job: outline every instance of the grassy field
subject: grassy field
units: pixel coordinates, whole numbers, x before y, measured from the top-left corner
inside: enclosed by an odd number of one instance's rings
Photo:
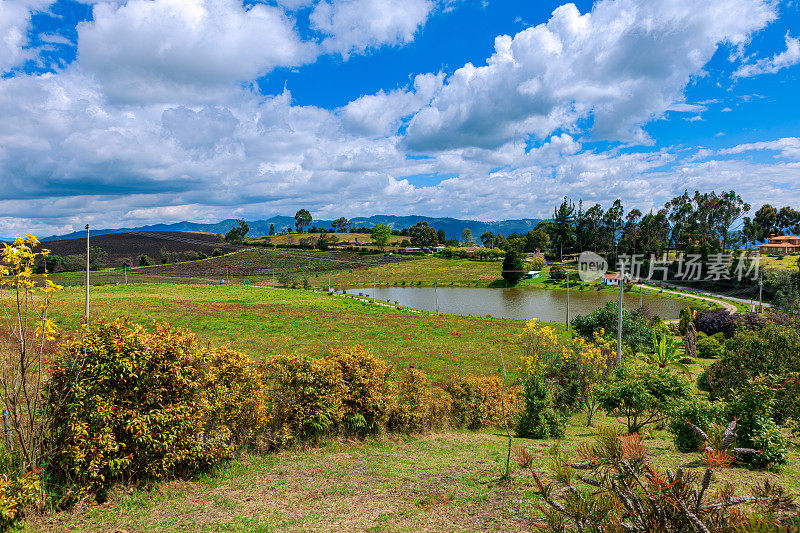
[[[74,511],[36,519],[28,524],[29,531],[170,531],[233,531],[256,532],[287,531],[367,531],[371,532],[458,531],[517,531],[534,529],[540,514],[532,476],[513,461],[512,479],[500,480],[508,440],[495,433],[446,432],[437,434],[358,441],[330,441],[320,446],[268,455],[246,455],[197,480],[162,483],[149,490],[120,486],[105,505],[79,505]],[[795,448],[788,464],[776,472],[754,472],[741,468],[716,469],[715,482],[731,481],[743,495],[764,477],[775,479],[795,493],[800,489],[800,462]],[[644,439],[650,462],[661,470],[682,466],[688,470],[703,471],[698,454],[677,453],[666,431],[652,431]],[[568,426],[566,439],[558,442],[561,449],[574,454],[579,443],[593,440],[593,429],[585,427],[582,415],[576,415]],[[539,474],[548,472],[544,465],[553,441],[514,440],[514,447],[524,446],[534,453],[533,467]],[[615,424],[612,420],[599,416],[598,425]]]
[[[800,254],[795,254],[784,256],[770,255],[761,255],[761,268],[768,270],[784,271],[797,272],[797,269],[800,268]]]
[[[277,290],[261,287],[234,285],[153,285],[106,286],[93,288],[91,295],[92,316],[109,318],[124,315],[142,323],[167,322],[192,329],[204,340],[243,351],[256,359],[275,354],[297,351],[315,355],[325,352],[330,346],[361,345],[369,348],[379,357],[401,366],[415,365],[436,377],[443,377],[450,373],[492,373],[498,368],[498,343],[512,341],[521,331],[522,321],[432,314],[364,303],[353,299],[300,290]],[[83,291],[75,286],[59,294],[54,316],[60,325],[70,328],[77,326],[83,311]]]
[[[253,531],[514,531],[534,529],[539,514],[531,474],[515,465],[511,481],[499,479],[507,441],[494,432],[445,431],[437,434],[409,436],[389,435],[365,441],[330,440],[319,445],[264,455],[245,454],[198,479],[164,482],[148,488],[118,486],[104,505],[84,502],[71,511],[31,518],[24,527],[30,531]],[[367,304],[352,299],[299,290],[275,290],[263,287],[234,285],[152,285],[93,287],[91,302],[94,316],[128,315],[140,322],[166,321],[195,330],[203,339],[244,351],[256,359],[275,353],[298,350],[316,355],[337,344],[360,344],[371,348],[376,355],[398,365],[415,364],[436,379],[455,373],[492,373],[498,371],[497,346],[501,341],[512,343],[522,327],[522,321],[435,315]],[[715,480],[733,482],[742,493],[765,477],[777,480],[796,494],[800,488],[800,458],[794,445],[787,464],[774,472],[754,472],[741,468],[717,469]],[[703,467],[698,454],[678,453],[665,430],[656,428],[645,435],[651,463],[662,469],[680,466],[699,472]],[[82,291],[75,286],[59,294],[55,315],[63,327],[75,327],[82,311]],[[592,439],[594,430],[586,427],[583,413],[574,415],[567,428],[567,437],[558,443],[561,449],[574,454],[580,444]],[[551,442],[514,439],[515,446],[524,445],[534,452],[534,469],[542,473]],[[594,424],[622,426],[599,413]],[[513,365],[518,354],[504,350]],[[695,373],[710,361],[692,366]]]
[[[265,286],[288,284],[301,287],[306,281],[311,288],[352,288],[378,286],[432,286],[438,281],[439,287],[504,287],[508,285],[501,276],[502,262],[464,259],[446,259],[429,256],[423,257],[394,255],[390,256],[343,251],[277,250],[255,248],[197,261],[132,268],[127,271],[128,284],[153,283],[213,284],[222,279]],[[515,287],[534,289],[566,290],[566,281],[552,281],[546,267],[539,278],[519,281]],[[90,273],[91,285],[125,284],[125,273],[121,270],[105,270]],[[52,274],[53,281],[66,286],[83,284],[85,279],[83,271]],[[618,288],[604,286],[599,283],[576,283],[574,279],[570,286],[571,290],[616,293]],[[714,306],[687,296],[664,294],[661,297],[690,301],[701,306]],[[658,291],[645,289],[645,294],[656,295]]]

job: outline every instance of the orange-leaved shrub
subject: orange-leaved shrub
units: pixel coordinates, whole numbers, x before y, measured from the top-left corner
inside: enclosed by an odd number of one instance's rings
[[[423,371],[410,367],[394,374],[389,366],[362,347],[339,347],[318,358],[297,354],[274,356],[261,364],[260,369],[269,392],[267,396],[268,440],[278,448],[297,442],[313,440],[326,435],[364,435],[385,430],[409,433],[415,433],[455,426],[475,429],[503,425],[503,400],[507,419],[512,424],[519,410],[518,388],[509,388],[502,394],[502,383],[499,378],[469,375],[452,377],[443,387],[434,385]]]
[[[68,340],[64,352],[54,360],[51,377],[52,391],[58,401],[52,403],[50,415],[52,456],[49,464],[50,478],[65,505],[91,493],[101,500],[115,481],[142,481],[174,476],[188,476],[230,457],[236,445],[253,434],[264,423],[257,419],[263,411],[263,389],[258,374],[245,356],[226,349],[217,349],[201,344],[192,332],[165,324],[148,329],[121,318],[113,321],[93,320],[80,337]]]
[[[519,392],[518,387],[507,387],[503,395],[503,384],[500,378],[496,376],[479,376],[468,374],[450,377],[443,385],[444,389],[452,398],[451,416],[453,425],[474,430],[489,426],[499,426],[503,424],[503,407],[505,407],[505,415],[510,425],[515,420],[519,410]]]
[[[389,429],[402,432],[421,432],[430,428],[432,423],[432,390],[431,383],[424,372],[414,368],[407,368],[399,379],[393,407],[389,421]]]
[[[261,365],[263,379],[269,391],[267,398],[268,424],[269,438],[274,446],[281,447],[293,442],[315,439],[338,430],[344,417],[345,409],[343,402],[347,391],[338,362],[331,358],[316,358],[302,354],[286,354],[272,357]]]
[[[385,426],[392,408],[393,388],[390,381],[391,369],[383,360],[377,358],[369,351],[360,346],[332,348],[327,358],[334,360],[339,367],[346,390],[342,399],[344,406],[344,421],[348,431],[361,434],[378,432]]]

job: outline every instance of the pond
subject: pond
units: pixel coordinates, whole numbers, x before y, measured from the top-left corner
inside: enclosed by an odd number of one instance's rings
[[[566,291],[556,290],[513,288],[464,288],[440,287],[436,290],[431,287],[377,287],[375,297],[379,300],[395,302],[402,306],[435,312],[437,297],[440,312],[444,313],[477,316],[489,315],[500,318],[527,319],[535,318],[546,322],[564,322],[566,315]],[[617,301],[618,293],[570,289],[570,318],[580,315],[585,315],[603,306],[609,301]],[[681,310],[688,304],[683,301],[644,295],[641,302],[653,313],[664,319],[678,318]],[[640,308],[639,292],[625,293],[624,300],[626,309],[634,310]],[[363,294],[372,298],[373,287],[346,290],[350,294]]]

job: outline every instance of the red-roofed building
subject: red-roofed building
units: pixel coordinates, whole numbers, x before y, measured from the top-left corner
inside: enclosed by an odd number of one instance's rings
[[[767,243],[759,245],[759,252],[763,254],[789,254],[797,252],[800,252],[800,236],[776,236],[769,238]]]

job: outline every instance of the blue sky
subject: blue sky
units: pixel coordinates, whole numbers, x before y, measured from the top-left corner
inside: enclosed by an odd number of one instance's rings
[[[212,221],[232,217],[261,218],[308,208],[318,218],[380,214],[418,214],[493,219],[547,216],[563,195],[607,205],[619,197],[628,208],[655,209],[682,190],[737,190],[752,204],[800,205],[800,6],[797,1],[733,0],[605,0],[594,3],[525,2],[505,0],[282,0],[243,3],[231,0],[6,0],[0,2],[0,175],[5,182],[0,195],[0,235],[64,233],[83,226],[116,227],[185,220]]]

